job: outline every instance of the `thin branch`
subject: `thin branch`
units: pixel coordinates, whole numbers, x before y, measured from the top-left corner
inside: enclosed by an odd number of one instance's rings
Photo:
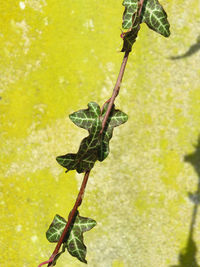
[[[79,206],[81,205],[84,194],[84,193],[87,183],[89,177],[90,171],[86,171],[84,176],[82,184],[80,190],[73,208],[69,216],[68,221],[60,238],[51,257],[49,258],[55,257],[57,255],[62,244],[66,234],[69,229],[70,226],[76,213]],[[50,265],[51,264],[47,265],[50,266]]]
[[[87,183],[89,177],[90,171],[86,171],[84,176],[81,187],[80,188],[76,201],[72,210],[69,216],[68,221],[60,238],[51,256],[48,261],[46,261],[40,264],[38,267],[40,267],[45,264],[48,264],[48,267],[53,266],[52,264],[55,257],[59,252],[60,248],[67,233],[73,220],[79,206],[81,205],[85,190]]]
[[[41,266],[51,263],[50,264],[52,263],[52,259],[50,258],[49,260],[45,261],[38,265],[38,267],[42,267]]]
[[[78,208],[81,204],[89,176],[90,171],[86,171],[85,174],[80,190],[73,208],[69,216],[68,221],[60,238],[51,256],[48,261],[42,263],[37,267],[41,267],[43,265],[48,264],[48,267],[51,267],[53,263],[54,259],[59,252],[61,246],[68,230],[71,224],[76,213]],[[120,87],[125,69],[128,58],[129,52],[125,52],[124,58],[123,59],[118,77],[111,97],[107,102],[109,102],[108,108],[102,122],[102,128],[100,132],[100,134],[102,134],[109,116],[111,110],[116,97],[117,97],[118,93],[119,93]]]
[[[52,267],[54,259],[59,252],[61,246],[66,235],[67,231],[68,231],[76,213],[78,208],[81,204],[87,183],[89,177],[90,171],[86,171],[85,174],[80,190],[73,208],[69,216],[68,221],[60,238],[51,256],[48,261],[42,263],[37,267],[41,267],[43,265],[48,264],[48,267]],[[119,93],[120,87],[125,69],[128,58],[129,52],[125,52],[124,58],[123,59],[118,77],[111,97],[107,102],[109,102],[109,104],[106,113],[102,122],[102,130],[101,128],[100,134],[102,134],[109,116],[111,110],[114,103],[115,99]]]
[[[102,134],[104,129],[110,113],[113,105],[116,98],[119,93],[120,87],[122,80],[125,69],[129,54],[129,52],[125,52],[125,53],[121,66],[119,74],[114,88],[113,91],[111,98],[107,101],[105,102],[109,102],[109,104],[105,115],[102,122],[102,128],[100,132],[100,134]]]
[[[144,0],[140,0],[139,4],[140,6],[139,12],[138,14],[140,17],[141,14],[144,2]]]
[[[103,106],[102,109],[103,110],[104,105],[109,102],[109,104],[106,113],[102,122],[102,128],[100,132],[100,134],[102,134],[104,129],[113,105],[116,98],[119,93],[120,88],[122,80],[126,66],[128,58],[130,52],[125,52],[125,53],[121,66],[119,74],[114,88],[113,91],[111,98],[106,101]],[[144,2],[144,0],[140,0],[139,5],[140,6],[139,9],[138,16],[142,15],[141,14]]]

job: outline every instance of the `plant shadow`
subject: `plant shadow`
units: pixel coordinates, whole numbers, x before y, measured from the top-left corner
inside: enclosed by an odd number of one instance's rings
[[[190,46],[190,48],[183,54],[181,55],[168,57],[170,58],[168,59],[175,60],[181,59],[192,56],[194,54],[200,50],[200,34],[197,38],[196,43]]]
[[[200,137],[199,135],[197,146],[196,144],[194,153],[189,154],[184,157],[184,161],[190,163],[194,168],[198,175],[198,183],[196,192],[193,193],[189,192],[188,195],[189,199],[194,203],[194,206],[191,220],[190,225],[188,238],[186,246],[180,253],[179,256],[179,264],[177,265],[169,266],[172,267],[200,267],[196,259],[197,250],[197,246],[193,238],[195,226],[200,200]]]

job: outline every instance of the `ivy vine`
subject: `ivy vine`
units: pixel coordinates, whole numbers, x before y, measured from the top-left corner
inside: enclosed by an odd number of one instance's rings
[[[59,257],[67,249],[68,252],[82,262],[87,263],[86,258],[86,247],[83,238],[83,233],[90,230],[96,225],[96,221],[92,219],[80,216],[78,208],[81,204],[91,169],[93,168],[96,161],[101,161],[105,160],[109,153],[109,142],[112,137],[114,128],[124,123],[128,120],[128,116],[123,112],[115,108],[114,102],[119,92],[122,80],[129,54],[132,50],[132,47],[136,40],[140,28],[140,24],[144,22],[151,29],[165,37],[169,37],[170,33],[170,27],[165,10],[157,0],[124,0],[123,5],[125,8],[123,15],[122,27],[124,31],[121,35],[123,39],[123,46],[121,52],[124,52],[124,55],[119,74],[111,98],[106,101],[102,108],[95,102],[90,102],[87,109],[83,109],[73,113],[69,116],[72,122],[78,126],[88,131],[89,135],[81,141],[79,149],[77,153],[69,153],[57,157],[56,159],[59,164],[65,168],[67,172],[71,170],[75,170],[79,173],[85,173],[80,190],[73,208],[68,217],[68,221],[59,215],[55,216],[45,235],[49,242],[57,243],[54,251],[48,260],[38,265],[38,267],[47,264],[50,266],[55,266]]]

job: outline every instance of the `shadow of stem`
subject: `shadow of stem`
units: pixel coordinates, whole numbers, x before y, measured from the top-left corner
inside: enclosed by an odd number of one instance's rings
[[[185,156],[184,158],[185,162],[187,162],[191,164],[194,168],[198,175],[198,184],[196,192],[194,193],[189,192],[188,194],[189,198],[194,204],[194,206],[190,225],[188,239],[186,247],[180,252],[179,257],[179,263],[180,264],[171,266],[172,267],[200,267],[197,262],[196,258],[197,248],[193,235],[194,235],[194,230],[196,222],[199,204],[200,202],[200,138],[199,136],[197,146],[196,144],[194,153]]]
[[[189,57],[196,53],[200,50],[200,34],[197,38],[196,43],[190,46],[190,47],[184,54],[176,56],[173,56],[169,57],[169,59],[174,60],[182,59],[188,57]]]

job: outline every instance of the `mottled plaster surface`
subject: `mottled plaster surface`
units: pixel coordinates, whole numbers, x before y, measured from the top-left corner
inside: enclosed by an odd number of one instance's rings
[[[49,257],[55,245],[47,243],[45,233],[55,214],[67,217],[75,199],[82,177],[74,172],[64,173],[64,169],[57,164],[55,157],[64,153],[77,151],[81,138],[86,135],[85,131],[73,125],[68,118],[69,113],[85,107],[89,101],[95,101],[101,104],[109,97],[115,82],[123,55],[119,52],[122,44],[120,37],[121,18],[123,11],[121,1],[27,0],[23,1],[7,0],[0,5],[0,169],[0,200],[1,212],[0,245],[1,251],[0,266],[12,267],[17,266],[30,267],[35,266]],[[200,34],[200,1],[181,1],[162,0],[171,24],[171,37],[166,39],[149,30],[144,24],[129,60],[120,94],[115,104],[130,116],[126,124],[116,129],[110,146],[111,150],[110,156],[102,163],[97,163],[91,174],[84,200],[79,213],[97,220],[98,225],[84,236],[88,249],[87,258],[89,267],[198,267],[200,263],[200,213],[197,208],[199,192],[193,193],[198,190],[200,156],[200,149],[196,147],[200,133],[200,46],[197,39]],[[65,253],[58,262],[57,266],[81,267],[85,265]],[[195,224],[191,224],[194,213]],[[185,54],[192,49],[189,55]]]

